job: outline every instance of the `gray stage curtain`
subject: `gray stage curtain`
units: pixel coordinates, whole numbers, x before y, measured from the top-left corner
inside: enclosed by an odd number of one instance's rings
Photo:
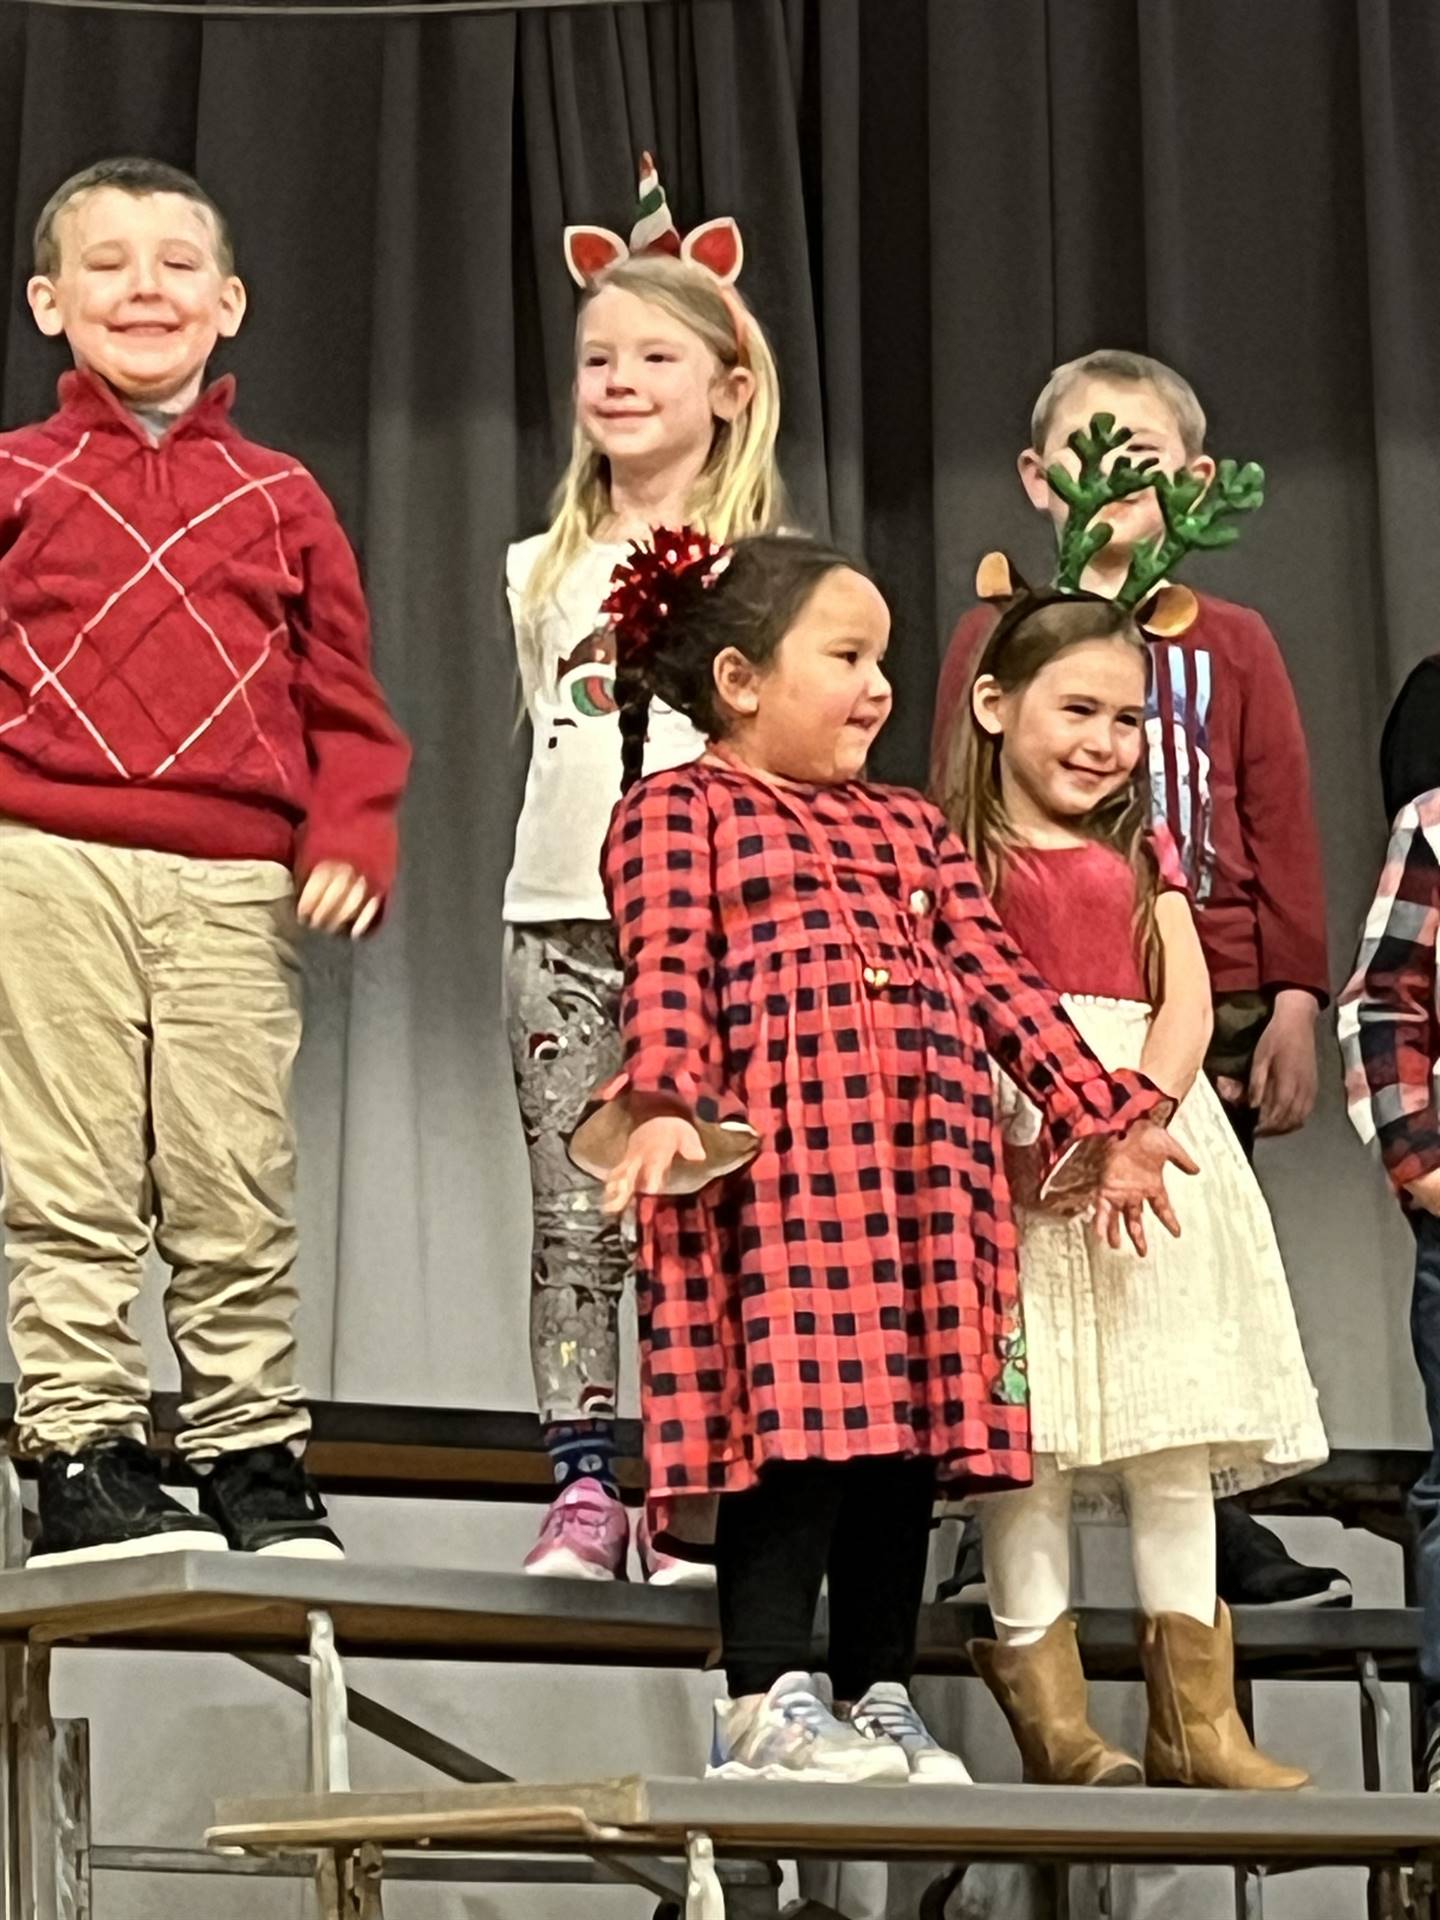
[[[105,153],[144,150],[196,169],[234,219],[253,309],[233,350],[244,426],[308,459],[337,500],[369,576],[381,672],[418,747],[402,894],[382,938],[361,954],[315,946],[302,1085],[306,1369],[317,1393],[526,1408],[527,1191],[499,1018],[499,903],[525,755],[499,582],[504,543],[539,526],[565,444],[574,297],[558,248],[566,220],[627,225],[637,149],[654,148],[682,222],[733,211],[747,235],[746,289],[775,337],[786,390],[783,453],[800,520],[867,550],[896,604],[898,709],[881,761],[887,777],[922,778],[939,646],[989,545],[1041,568],[1045,543],[1012,474],[1034,394],[1054,361],[1099,344],[1145,347],[1189,371],[1211,410],[1216,448],[1266,463],[1272,500],[1236,552],[1195,575],[1266,610],[1285,646],[1310,731],[1329,867],[1334,971],[1343,976],[1383,840],[1373,754],[1385,702],[1409,664],[1436,646],[1431,609],[1440,601],[1440,336],[1430,312],[1440,280],[1440,18],[1429,0],[694,0],[409,20],[221,20],[30,8],[0,1],[0,248],[11,290],[0,306],[0,425],[44,411],[60,365],[23,310],[29,222],[60,177]],[[1347,1444],[1413,1443],[1424,1429],[1405,1341],[1406,1241],[1380,1178],[1348,1133],[1327,1032],[1323,1114],[1305,1134],[1262,1155],[1333,1437]],[[214,1792],[268,1791],[299,1779],[297,1710],[230,1665],[182,1669],[81,1654],[63,1660],[61,1709],[97,1713],[98,1838],[195,1844]],[[678,1676],[413,1669],[378,1681],[386,1697],[521,1775],[692,1768],[705,1740],[703,1685]],[[341,1513],[353,1553],[411,1564],[515,1566],[533,1516],[391,1503]],[[102,1883],[106,1914],[290,1919],[305,1904],[298,1890],[117,1876]],[[634,1917],[650,1908],[631,1893],[393,1893],[416,1916]],[[1353,1777],[1352,1748],[1327,1703],[1276,1743],[1319,1760],[1325,1785]],[[1014,1764],[987,1704],[966,1690],[966,1751],[990,1778]],[[1310,1875],[1268,1896],[1285,1913],[1363,1914],[1353,1876],[1317,1909]],[[362,1744],[356,1784],[386,1787],[419,1777]],[[1399,1598],[1393,1563],[1354,1563],[1372,1600]]]
[[[1266,462],[1273,494],[1239,549],[1196,575],[1267,610],[1284,644],[1309,723],[1330,872],[1335,973],[1346,967],[1383,832],[1372,755],[1385,700],[1406,667],[1431,647],[1440,560],[1440,345],[1428,306],[1438,283],[1440,20],[1424,0],[656,0],[655,4],[407,20],[217,20],[0,6],[0,254],[9,254],[0,417],[17,422],[45,408],[58,363],[22,310],[29,220],[62,174],[110,150],[149,150],[195,168],[232,215],[254,306],[233,350],[243,424],[306,457],[336,496],[369,575],[381,671],[418,746],[401,901],[382,939],[360,956],[316,948],[304,1076],[307,1368],[316,1388],[350,1396],[526,1406],[524,1172],[498,1021],[499,902],[524,754],[498,582],[505,541],[540,524],[565,443],[574,297],[558,251],[565,220],[627,224],[637,149],[655,149],[681,221],[733,211],[747,236],[746,288],[777,343],[785,390],[784,458],[800,519],[867,550],[897,606],[898,708],[881,771],[921,777],[939,642],[963,604],[976,555],[999,541],[1038,567],[1044,543],[1012,476],[1032,397],[1053,361],[1097,343],[1143,346],[1188,370],[1211,409],[1216,447]],[[1265,1163],[1335,1436],[1350,1442],[1414,1437],[1415,1410],[1403,1337],[1404,1249],[1382,1184],[1342,1124],[1328,1040],[1326,1114],[1301,1140],[1267,1150]]]

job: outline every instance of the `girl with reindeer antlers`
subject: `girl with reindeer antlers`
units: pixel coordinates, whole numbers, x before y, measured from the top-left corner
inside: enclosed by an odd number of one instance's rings
[[[780,409],[775,365],[762,328],[733,287],[744,256],[734,220],[712,219],[681,240],[649,154],[641,159],[639,216],[628,242],[601,227],[569,227],[564,238],[568,267],[583,291],[577,326],[574,441],[548,530],[509,549],[507,586],[533,749],[505,899],[507,1024],[535,1197],[530,1342],[539,1407],[559,1490],[525,1565],[527,1573],[607,1579],[625,1577],[629,1524],[613,1478],[620,1300],[631,1258],[619,1223],[601,1214],[598,1186],[569,1162],[565,1145],[592,1087],[619,1064],[617,1012],[621,981],[600,870],[601,843],[621,785],[621,718],[616,707],[614,638],[600,615],[612,573],[630,541],[657,525],[692,520],[723,540],[775,524],[782,497],[774,450]],[[685,717],[658,705],[649,717],[643,756],[651,772],[695,759],[704,741]],[[645,1577],[660,1585],[711,1582],[711,1569],[656,1551],[641,1525],[640,1556]]]
[[[1049,483],[1069,507],[1055,587],[1030,590],[997,553],[982,562],[977,591],[1003,610],[977,665],[942,798],[1012,933],[1107,1069],[1137,1069],[1180,1103],[1172,1130],[1202,1171],[1174,1195],[1181,1236],[1157,1239],[1139,1258],[1039,1206],[1026,1166],[1039,1115],[1001,1082],[1012,1182],[1020,1209],[1020,1273],[1030,1402],[1034,1485],[977,1502],[996,1640],[972,1642],[971,1657],[1010,1720],[1030,1779],[1053,1784],[1115,1784],[1140,1778],[1139,1763],[1107,1745],[1090,1725],[1069,1602],[1071,1497],[1122,1489],[1129,1509],[1134,1572],[1146,1623],[1142,1651],[1150,1711],[1144,1775],[1152,1782],[1197,1787],[1297,1788],[1307,1776],[1255,1751],[1235,1709],[1229,1616],[1217,1600],[1214,1499],[1305,1468],[1328,1451],[1271,1222],[1256,1181],[1201,1067],[1211,1032],[1209,981],[1174,847],[1151,819],[1143,729],[1150,658],[1144,634],[1180,634],[1195,616],[1195,596],[1165,579],[1188,550],[1233,542],[1233,516],[1262,502],[1263,473],[1225,461],[1210,486],[1187,472],[1170,477],[1122,452],[1130,434],[1103,413],[1069,441],[1077,466],[1052,466]],[[1156,488],[1165,532],[1139,547],[1114,600],[1079,589],[1087,567],[1110,536],[1103,508],[1145,487]]]

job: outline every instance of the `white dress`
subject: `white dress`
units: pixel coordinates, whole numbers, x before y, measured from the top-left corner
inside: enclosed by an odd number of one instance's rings
[[[1215,1493],[1222,1497],[1292,1474],[1325,1459],[1328,1447],[1271,1219],[1263,1195],[1214,1090],[1201,1075],[1169,1125],[1200,1169],[1197,1176],[1167,1170],[1167,1185],[1182,1232],[1176,1240],[1153,1217],[1147,1220],[1148,1254],[1110,1250],[1082,1223],[1026,1208],[1018,1212],[1026,1370],[1037,1468],[1077,1472],[1089,1491],[1109,1496],[1114,1478],[1096,1470],[1162,1450],[1205,1444]],[[1064,919],[1057,950],[1072,952],[1076,926],[1092,930],[1115,881],[1096,864],[1120,858],[1096,846],[1063,869],[1047,855],[1037,865],[1058,883],[1027,898],[1025,913],[1003,914],[1041,972],[1045,972],[1043,909]],[[1076,1025],[1106,1069],[1137,1068],[1152,1016],[1150,1004],[1130,998],[1062,994]],[[1021,1095],[1002,1079],[998,1087],[1007,1138],[1033,1140],[1038,1118]]]

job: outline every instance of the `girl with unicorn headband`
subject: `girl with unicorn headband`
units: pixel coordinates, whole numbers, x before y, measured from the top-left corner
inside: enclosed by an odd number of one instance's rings
[[[744,256],[736,221],[714,218],[681,237],[650,155],[640,159],[640,206],[629,240],[598,226],[566,228],[565,260],[582,293],[576,331],[573,447],[546,530],[509,548],[505,573],[532,752],[504,902],[506,1019],[532,1178],[534,1225],[531,1291],[531,1351],[538,1405],[559,1491],[524,1567],[534,1575],[624,1579],[630,1531],[614,1477],[619,1307],[632,1255],[622,1224],[601,1211],[599,1185],[572,1164],[565,1148],[592,1088],[618,1069],[620,973],[600,869],[601,846],[621,785],[621,721],[616,700],[614,635],[600,613],[617,563],[656,525],[696,524],[721,541],[775,526],[783,496],[775,455],[780,399],[775,363],[763,329],[734,287]],[[705,742],[687,719],[657,703],[648,718],[643,761],[651,773],[696,759]],[[709,1583],[712,1570],[656,1550],[642,1523],[637,1545],[644,1577],[657,1584]]]

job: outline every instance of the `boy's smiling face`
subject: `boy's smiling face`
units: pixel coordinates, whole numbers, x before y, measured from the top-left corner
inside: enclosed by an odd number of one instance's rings
[[[1117,425],[1131,428],[1132,438],[1122,450],[1136,464],[1151,457],[1166,474],[1188,468],[1208,478],[1214,473],[1214,463],[1207,454],[1188,455],[1176,417],[1166,398],[1152,384],[1090,376],[1077,381],[1054,410],[1043,448],[1027,448],[1017,463],[1030,504],[1048,513],[1058,530],[1064,524],[1068,509],[1047,485],[1046,470],[1057,461],[1078,474],[1078,460],[1067,444],[1071,432],[1087,428],[1095,413],[1111,413]],[[1103,551],[1104,562],[1111,567],[1127,562],[1136,542],[1162,532],[1161,514],[1154,490],[1148,488],[1101,510],[1096,519],[1112,526],[1111,542]],[[1111,454],[1104,463],[1108,469],[1117,455]]]
[[[26,292],[37,324],[48,337],[66,336],[76,363],[96,373],[126,402],[180,412],[197,398],[216,340],[233,337],[242,322],[246,302],[243,284],[221,261],[217,228],[209,209],[179,192],[136,193],[105,185],[80,194],[56,215],[54,231],[60,259],[56,273],[32,278]]]

